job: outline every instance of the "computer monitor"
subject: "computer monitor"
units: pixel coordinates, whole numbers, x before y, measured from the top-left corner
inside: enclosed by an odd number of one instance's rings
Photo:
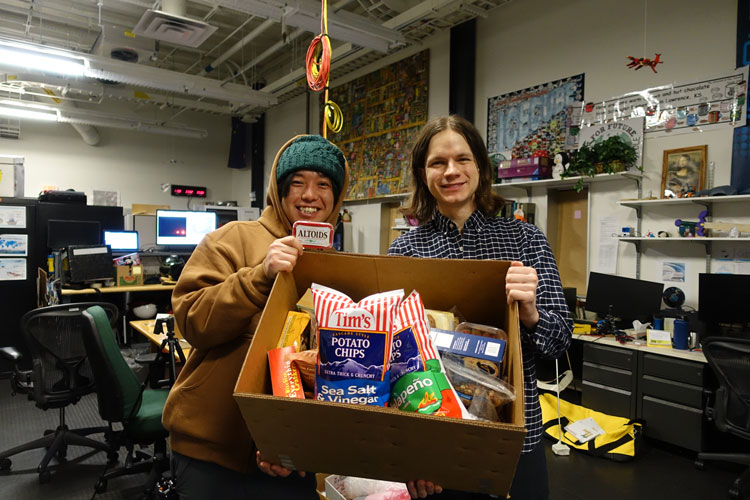
[[[113,252],[137,252],[139,249],[138,231],[120,231],[104,230],[104,244],[109,246]]]
[[[589,277],[585,309],[597,313],[603,317],[611,311],[614,316],[621,319],[621,326],[627,326],[636,319],[642,322],[651,321],[654,314],[660,311],[664,284],[594,272],[590,272]]]
[[[706,336],[739,333],[750,336],[750,308],[748,308],[748,290],[750,290],[750,275],[730,274],[716,274],[700,273],[699,278],[698,318],[706,324]]]
[[[62,249],[72,245],[96,245],[101,244],[102,235],[100,222],[96,221],[74,220],[50,219],[47,222],[47,245],[49,249],[56,250]]]
[[[194,247],[202,240],[204,236],[217,229],[217,221],[216,214],[211,212],[184,211],[174,210],[156,210],[156,246],[173,247]]]

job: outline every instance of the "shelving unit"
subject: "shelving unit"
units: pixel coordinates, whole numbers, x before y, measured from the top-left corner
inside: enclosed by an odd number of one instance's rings
[[[641,196],[641,184],[642,176],[640,172],[636,173],[628,172],[622,172],[610,174],[598,174],[592,177],[587,176],[583,177],[578,176],[559,179],[548,179],[532,181],[493,184],[493,189],[505,189],[512,188],[524,190],[529,198],[531,197],[531,192],[533,188],[543,188],[557,190],[572,188],[582,177],[584,185],[589,185],[594,183],[620,181],[624,179],[636,181],[638,188],[638,196]]]
[[[700,205],[706,208],[708,216],[712,216],[713,204],[750,202],[750,195],[735,195],[731,196],[697,197],[688,198],[620,200],[619,205],[635,209],[637,216],[637,234],[641,234],[643,209],[656,206]],[[705,245],[706,263],[706,273],[710,272],[713,242],[750,242],[750,238],[746,237],[741,238],[721,237],[693,237],[685,238],[681,237],[669,238],[635,237],[618,237],[619,241],[634,244],[636,249],[636,279],[640,278],[642,243],[657,244],[669,243],[674,244],[689,244],[696,243]]]
[[[541,188],[557,190],[571,188],[576,185],[581,176],[563,178],[561,179],[549,179],[509,183],[496,183],[491,186],[497,190],[503,190],[511,188],[525,191],[529,199],[533,188]],[[622,172],[611,174],[598,174],[592,177],[583,177],[584,186],[596,183],[605,182],[620,181],[624,179],[635,181],[638,185],[638,195],[641,196],[641,185],[642,175],[629,172]],[[410,195],[407,193],[363,199],[345,200],[343,205],[349,205],[399,202]]]

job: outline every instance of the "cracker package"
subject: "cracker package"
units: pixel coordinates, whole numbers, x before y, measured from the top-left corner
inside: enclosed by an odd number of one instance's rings
[[[395,313],[390,367],[391,393],[390,406],[406,411],[460,418],[471,418],[459,399],[447,377],[439,356],[429,334],[429,326],[419,292],[413,291],[397,308]]]
[[[392,322],[394,310],[403,296],[403,289],[375,294],[356,302],[343,293],[314,283],[312,289],[317,323],[318,351],[315,390],[316,400],[382,406],[387,406],[390,392],[388,361],[390,357]]]

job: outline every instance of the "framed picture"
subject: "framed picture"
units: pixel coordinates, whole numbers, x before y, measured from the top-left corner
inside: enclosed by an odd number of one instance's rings
[[[707,150],[707,145],[701,145],[677,149],[665,150],[663,154],[663,167],[661,193],[663,198],[683,197],[691,193],[693,194],[705,188],[705,181]]]

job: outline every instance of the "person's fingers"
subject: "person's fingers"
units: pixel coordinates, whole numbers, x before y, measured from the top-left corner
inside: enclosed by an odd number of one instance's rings
[[[418,480],[416,484],[417,488],[418,497],[421,498],[426,498],[427,494],[425,482],[424,480]]]
[[[435,485],[435,494],[442,494],[443,490],[442,486],[438,485]]]
[[[418,495],[414,481],[408,481],[406,484],[411,499],[415,499],[418,498]]]
[[[429,481],[425,482],[425,488],[427,495],[433,495],[435,492],[435,488],[434,483],[433,483]]]

